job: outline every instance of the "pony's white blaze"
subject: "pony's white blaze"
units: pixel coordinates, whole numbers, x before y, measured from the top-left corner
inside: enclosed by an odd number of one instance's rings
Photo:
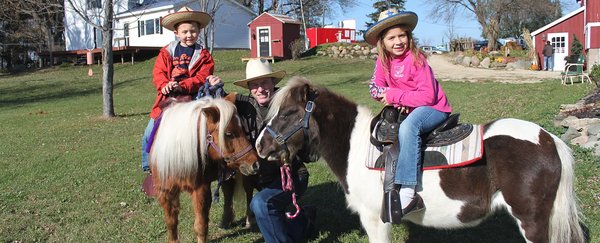
[[[484,133],[484,140],[494,136],[503,135],[511,136],[513,138],[522,140],[529,141],[535,144],[539,144],[539,135],[541,128],[537,125],[533,123],[527,121],[510,118],[502,119],[493,122]]]

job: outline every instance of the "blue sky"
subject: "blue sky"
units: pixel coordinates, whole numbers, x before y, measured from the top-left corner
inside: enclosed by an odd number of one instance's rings
[[[406,10],[415,12],[419,17],[419,22],[415,30],[415,35],[420,39],[421,45],[440,45],[443,41],[447,41],[448,25],[442,21],[435,21],[429,17],[431,7],[426,0],[407,0],[405,6]],[[364,30],[367,19],[366,15],[372,12],[372,6],[373,0],[357,0],[357,5],[349,9],[347,13],[338,12],[338,18],[326,20],[327,23],[336,25],[338,21],[349,19],[356,19],[357,29]],[[463,13],[462,16],[455,17],[455,33],[461,37],[471,37],[477,39],[482,39],[481,34],[481,29],[474,16],[469,13]],[[563,3],[563,14],[571,12],[579,7],[575,0],[570,0]]]

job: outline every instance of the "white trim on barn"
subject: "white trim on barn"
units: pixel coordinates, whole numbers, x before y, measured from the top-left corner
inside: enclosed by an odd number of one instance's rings
[[[590,35],[592,27],[600,27],[600,22],[593,22],[591,23],[587,23],[584,28],[584,35],[586,39],[585,44],[585,49],[590,49],[591,43],[591,33]]]
[[[258,57],[262,57],[261,54],[261,49],[260,45],[261,41],[260,31],[261,29],[265,29],[268,30],[268,38],[266,42],[264,42],[268,44],[268,53],[267,57],[271,57],[272,55],[271,34],[272,36],[271,26],[257,26],[256,29],[256,34],[257,36],[256,40],[257,50],[257,55]]]
[[[570,13],[554,21],[540,28],[535,31],[530,33],[531,36],[535,36],[540,33],[562,22],[568,19],[585,10],[585,7],[582,7],[578,9],[573,11]]]

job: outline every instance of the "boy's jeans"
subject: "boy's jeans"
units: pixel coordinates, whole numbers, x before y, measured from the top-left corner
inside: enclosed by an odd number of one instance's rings
[[[448,114],[427,106],[422,106],[413,110],[401,124],[399,128],[399,148],[400,150],[397,164],[396,165],[395,184],[407,185],[417,185],[417,179],[419,168],[421,164],[421,134],[423,134],[431,131],[448,118]]]
[[[141,142],[142,161],[141,163],[142,169],[145,173],[146,172],[150,170],[148,159],[149,155],[146,151],[146,145],[147,147],[149,137],[153,129],[154,125],[154,119],[151,118],[148,123],[147,128],[146,126]]]

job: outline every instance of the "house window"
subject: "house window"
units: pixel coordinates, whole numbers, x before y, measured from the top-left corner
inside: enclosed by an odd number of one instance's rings
[[[124,37],[129,37],[129,23],[125,23],[123,26],[124,30]]]
[[[101,0],[87,0],[87,7],[88,11],[90,9],[97,9],[101,8]]]
[[[161,34],[163,33],[162,28],[160,25],[160,20],[161,19],[157,18],[155,19],[151,19],[140,21],[138,21],[139,28],[138,29],[138,36],[150,35],[155,34]]]

